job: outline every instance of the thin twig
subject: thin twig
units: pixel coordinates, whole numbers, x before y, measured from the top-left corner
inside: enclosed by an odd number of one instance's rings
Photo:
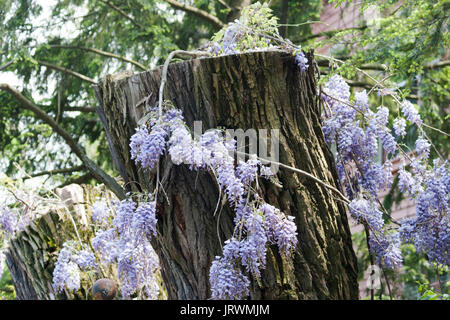
[[[227,8],[227,9],[232,10],[232,7],[229,5],[223,0],[217,0],[217,2],[218,2]]]
[[[97,82],[91,78],[71,70],[67,69],[63,67],[52,64],[47,62],[37,60],[35,61],[39,64],[55,70],[69,74],[78,78],[84,81],[85,81],[89,82],[93,84],[97,84]]]
[[[50,45],[50,48],[74,49],[91,52],[108,57],[110,57],[127,62],[136,66],[144,71],[148,69],[147,67],[143,65],[138,62],[120,55],[100,50],[95,48],[91,48],[79,46],[69,45]]]
[[[427,128],[431,129],[440,133],[441,134],[445,135],[446,136],[450,136],[450,134],[446,133],[447,132],[441,131],[441,130],[428,125],[424,123],[422,123],[422,127],[423,126]]]
[[[393,300],[393,297],[389,282],[388,278],[387,277],[386,273],[383,267],[381,267],[382,272],[386,282],[390,298],[390,300]]]
[[[15,59],[12,60],[0,66],[0,71],[6,68],[15,62]]]
[[[363,223],[364,228],[366,237],[366,242],[368,250],[369,257],[371,266],[371,275],[370,273],[371,279],[371,289],[370,287],[371,300],[374,300],[374,281],[373,277],[372,277],[375,271],[374,268],[374,261],[373,257],[371,253],[370,246],[370,242],[369,235],[370,233],[369,228],[366,223]]]
[[[98,0],[101,2],[105,4],[114,10],[127,19],[134,25],[140,29],[145,30],[145,27],[140,24],[133,18],[126,13],[121,9],[108,1],[102,0]]]
[[[80,171],[81,171],[86,168],[85,167],[84,165],[79,165],[81,166],[78,166],[70,168],[65,168],[52,170],[44,171],[28,175],[22,179],[24,180],[44,175],[49,175],[62,174],[75,172]]]
[[[210,23],[218,30],[219,30],[225,26],[225,23],[223,22],[215,16],[207,12],[195,7],[182,3],[179,2],[175,0],[163,0],[166,2],[176,9],[178,9],[197,16],[198,17]]]
[[[307,177],[308,177],[323,186],[333,191],[338,194],[345,203],[349,204],[350,200],[346,197],[336,188],[323,181],[309,173],[300,169],[295,168],[291,166],[284,164],[280,162],[264,159],[265,158],[255,157],[259,160],[265,163],[266,164],[271,163],[269,164],[274,164],[288,169]],[[236,151],[237,154],[240,154],[250,156],[250,154],[244,152]]]
[[[158,101],[159,114],[160,118],[162,116],[162,112],[163,96],[165,83],[167,80],[167,73],[170,62],[175,56],[189,56],[193,57],[206,56],[210,56],[210,54],[206,52],[198,51],[193,51],[175,50],[170,53],[166,60],[164,64],[161,78],[161,82],[159,92],[159,103]]]
[[[14,197],[14,198],[23,204],[27,207],[32,211],[36,208],[34,207],[33,207],[24,200],[17,196],[15,192],[12,190],[8,188],[7,189]]]

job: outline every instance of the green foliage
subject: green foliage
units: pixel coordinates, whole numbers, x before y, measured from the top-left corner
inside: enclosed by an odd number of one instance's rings
[[[403,284],[404,289],[403,290],[402,295],[404,299],[420,299],[425,294],[430,295],[432,290],[437,291],[436,294],[442,294],[450,290],[450,283],[447,282],[449,273],[447,268],[438,268],[435,264],[428,262],[427,257],[418,253],[412,244],[402,245],[402,254],[404,258],[404,265],[400,280]],[[430,283],[441,284],[440,288],[436,289],[436,287],[430,289]],[[437,277],[439,273],[439,281]]]
[[[232,37],[236,45],[234,48],[235,51],[244,52],[250,49],[261,48],[265,48],[269,46],[271,40],[267,36],[273,36],[278,35],[278,31],[277,22],[278,18],[272,14],[272,12],[267,3],[262,3],[257,2],[243,9],[239,21],[231,23],[216,33],[212,36],[212,41],[221,45],[222,48],[227,47],[228,44],[225,42],[230,42],[230,37]],[[223,49],[222,49],[216,54],[223,54]]]
[[[399,90],[402,96],[414,101],[420,99],[420,114],[426,123],[445,132],[450,132],[447,107],[450,101],[450,93],[448,81],[450,66],[431,67],[448,57],[449,34],[448,32],[450,1],[446,0],[372,1],[365,0],[361,2],[361,12],[380,12],[380,18],[372,22],[361,19],[361,26],[367,25],[361,30],[349,30],[335,34],[330,38],[310,44],[314,47],[325,45],[332,47],[331,54],[345,58],[345,63],[335,65],[335,71],[347,78],[367,82],[369,87],[374,85],[373,81],[357,72],[355,68],[370,65],[385,66],[386,72],[378,70],[368,71],[372,76],[381,79],[387,77],[383,83],[386,87]],[[430,129],[426,129],[428,135],[444,158],[449,151],[448,137]],[[396,112],[396,104],[390,99],[385,97],[383,103],[393,111]],[[343,6],[343,1],[335,0],[336,6]],[[439,156],[433,148],[432,153],[433,158]]]
[[[418,299],[419,300],[450,300],[450,290],[447,290],[447,293],[440,293],[436,292],[434,288],[430,288],[428,284],[420,284],[418,288],[418,292],[420,295]],[[447,288],[450,288],[450,282],[446,283]]]
[[[15,291],[12,282],[11,274],[6,266],[3,269],[3,274],[0,274],[0,300],[14,300],[15,298]]]
[[[58,0],[53,7],[47,7],[40,1],[22,1],[0,0],[0,20],[4,22],[0,26],[0,65],[13,61],[4,71],[13,72],[19,79],[21,92],[51,116],[84,147],[98,145],[94,160],[106,170],[112,172],[112,163],[101,123],[95,113],[79,113],[69,112],[71,107],[94,107],[98,104],[91,84],[69,74],[43,66],[40,62],[51,63],[94,79],[126,69],[142,71],[134,65],[124,61],[77,48],[94,48],[134,60],[150,68],[162,63],[170,51],[177,49],[189,50],[197,48],[208,41],[216,30],[214,26],[197,15],[175,10],[163,0],[120,1],[116,0],[101,1],[79,0]],[[0,91],[0,167],[8,176],[19,176],[15,161],[29,174],[47,170],[78,166],[80,162],[64,145],[62,139],[53,133],[29,112],[24,110],[9,94]],[[319,17],[320,0],[310,0],[301,3],[294,1],[289,1],[288,23],[299,23]],[[217,17],[225,22],[230,22],[232,10],[217,1],[195,0],[193,6]],[[250,28],[260,25],[261,19],[270,15],[271,9],[265,4],[255,3],[252,8],[244,9],[243,22]],[[269,33],[277,32],[277,16],[271,16],[261,31]],[[309,23],[296,27],[289,27],[289,32],[298,35],[310,34]],[[256,42],[265,45],[258,36],[244,38],[242,46],[251,46]],[[57,176],[57,182],[69,179],[75,175],[66,174]],[[273,7],[277,15],[281,14],[279,4],[275,2]],[[62,152],[49,146],[61,146]],[[248,10],[259,11],[257,16]]]
[[[434,264],[428,262],[427,257],[422,254],[418,254],[413,244],[403,244],[401,248],[403,260],[403,265],[402,269],[392,271],[384,270],[390,282],[390,286],[395,296],[405,299],[421,300],[440,299],[448,299],[450,287],[449,276],[449,270],[445,268],[439,268]],[[366,237],[364,231],[352,234],[352,239],[357,257],[358,265],[358,281],[364,280],[364,274],[370,265],[369,254],[367,248]],[[382,278],[382,288],[376,290],[375,295],[377,299],[381,296],[382,299],[390,299],[385,282],[385,278]],[[436,288],[437,283],[441,283],[441,288]],[[435,287],[429,287],[432,282]],[[439,272],[439,282],[437,278]],[[370,296],[365,298],[370,299]]]
[[[150,66],[162,61],[169,52],[178,48],[172,36],[172,27],[178,28],[181,24],[175,18],[174,11],[157,8],[162,1],[144,0],[133,2],[108,1],[127,14],[129,19],[105,4],[97,1],[58,1],[54,7],[49,10],[49,16],[44,19],[39,15],[46,10],[34,1],[24,1],[16,2],[0,0],[0,16],[5,23],[0,26],[0,65],[10,61],[15,61],[5,70],[12,71],[19,77],[24,95],[57,120],[62,128],[70,133],[78,141],[84,141],[87,145],[99,141],[99,151],[95,160],[103,165],[107,171],[113,168],[102,126],[95,113],[79,113],[68,112],[72,106],[91,107],[98,105],[91,84],[65,73],[43,66],[40,61],[63,67],[94,79],[98,79],[108,73],[113,73],[130,67],[124,61],[107,57],[83,50],[70,47],[74,46],[98,49],[137,60],[142,64]],[[24,111],[8,93],[0,92],[0,154],[5,164],[2,168],[8,176],[17,173],[15,161],[28,173],[79,165],[79,160],[68,155],[65,147],[49,149],[48,144],[64,146],[62,139],[52,133],[28,111]],[[71,175],[67,174],[61,177],[65,180]]]

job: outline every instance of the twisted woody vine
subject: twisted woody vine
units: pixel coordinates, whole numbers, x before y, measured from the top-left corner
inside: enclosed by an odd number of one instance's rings
[[[364,227],[368,237],[368,248],[375,259],[374,263],[385,270],[402,266],[401,243],[409,243],[439,266],[448,267],[450,263],[450,216],[449,212],[450,172],[447,158],[429,159],[432,144],[424,130],[424,124],[415,105],[377,82],[375,90],[355,92],[353,96],[345,79],[337,74],[327,77],[317,93],[320,97],[322,109],[322,128],[327,144],[335,149],[335,161],[343,193],[328,189],[330,195],[346,204],[352,218]],[[223,130],[209,130],[195,139],[184,121],[182,112],[169,101],[162,101],[163,81],[159,105],[151,108],[147,122],[137,128],[129,143],[131,157],[139,168],[147,173],[158,168],[161,157],[166,156],[176,165],[184,165],[195,171],[207,171],[215,177],[220,191],[219,201],[226,199],[227,204],[234,212],[234,230],[232,236],[223,242],[222,254],[213,259],[209,272],[211,299],[245,299],[249,296],[250,276],[258,280],[266,264],[266,253],[268,246],[275,245],[282,256],[291,260],[293,251],[302,239],[298,237],[295,219],[265,201],[258,187],[258,179],[273,180],[276,175],[270,168],[271,161],[262,159],[255,154],[248,155],[248,160],[235,162],[237,152],[236,141],[225,134]],[[128,194],[126,199],[108,204],[103,198],[92,204],[92,219],[97,231],[88,244],[68,240],[60,251],[53,274],[54,291],[80,289],[80,272],[110,265],[117,269],[122,298],[136,297],[156,300],[162,291],[158,281],[159,261],[150,241],[158,237],[156,212],[158,196],[164,198],[158,175],[153,193],[143,194]],[[256,3],[244,9],[240,19],[228,24],[214,36],[208,49],[208,55],[212,57],[279,48],[288,51],[295,57],[292,67],[304,72],[315,66],[308,60],[301,48],[282,38],[278,33],[277,20],[266,5]],[[416,203],[416,216],[394,222],[379,200],[382,191],[390,187],[397,176],[399,189]],[[0,210],[0,224],[9,237],[27,226],[8,207]],[[389,108],[382,106],[372,106],[369,102],[369,94],[392,97],[399,106],[400,113],[389,123]],[[409,150],[401,141],[410,126],[416,126],[419,133],[414,150]],[[394,157],[402,160],[396,176],[392,172]],[[384,150],[385,160],[380,164],[378,157],[380,147]],[[285,166],[280,170],[290,170],[302,174],[299,170]],[[327,57],[333,63],[340,63],[336,59]]]

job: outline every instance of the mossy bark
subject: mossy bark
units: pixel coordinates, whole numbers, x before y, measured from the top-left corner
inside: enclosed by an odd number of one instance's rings
[[[86,244],[93,232],[89,226],[90,216],[86,204],[94,201],[99,191],[89,186],[72,185],[60,189],[56,189],[56,193],[60,195],[61,201],[60,206],[35,219],[23,230],[17,233],[9,241],[5,255],[7,266],[11,274],[17,300],[49,300],[84,299],[91,297],[89,289],[93,282],[84,274],[81,278],[81,288],[76,293],[65,290],[59,293],[53,289],[53,273],[59,252],[67,240],[79,241],[74,224],[75,222],[78,234]],[[112,280],[117,281],[116,275],[109,269],[107,275]],[[105,275],[91,274],[92,280],[96,279]]]
[[[234,129],[280,129],[279,161],[308,172],[339,189],[333,157],[325,142],[321,128],[316,78],[313,66],[303,73],[294,65],[294,57],[288,53],[276,50],[191,60],[169,65],[164,98],[169,100],[182,111],[187,124],[192,130],[194,120],[202,120],[203,130],[219,127]],[[358,299],[358,293],[356,257],[353,250],[345,208],[329,191],[310,179],[281,168],[277,175],[283,188],[266,181],[260,181],[266,201],[295,217],[298,230],[298,245],[291,261],[280,256],[275,248],[270,248],[267,255],[267,264],[260,283],[252,279],[250,299]],[[225,204],[219,214],[214,214],[218,198],[218,188],[214,177],[206,172],[192,172],[185,165],[175,166],[165,156],[160,165],[161,179],[165,193],[160,194],[157,214],[159,237],[153,242],[160,259],[163,277],[170,299],[205,299],[210,298],[209,269],[214,256],[221,254],[221,243],[231,236],[233,228],[233,211]],[[125,73],[106,77],[95,87],[100,104],[99,113],[105,127],[111,152],[116,165],[124,180],[127,191],[153,191],[155,172],[147,172],[136,166],[130,157],[129,142],[138,122],[146,113],[144,97],[151,106],[157,104],[162,68],[137,74]],[[313,65],[312,54],[308,53],[309,64]]]
[[[17,233],[15,237],[9,241],[9,245],[6,251],[6,262],[11,275],[16,294],[16,299],[21,300],[27,300],[84,299],[83,294],[83,289],[79,292],[75,294],[67,291],[60,293],[55,292],[52,286],[53,276],[53,271],[57,259],[57,255],[65,240],[70,239],[72,234],[74,237],[74,230],[62,223],[57,213],[50,212],[35,220],[25,229]]]

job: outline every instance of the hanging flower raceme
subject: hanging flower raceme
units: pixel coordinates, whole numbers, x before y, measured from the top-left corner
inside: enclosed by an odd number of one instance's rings
[[[111,214],[106,203],[102,201],[96,201],[92,206],[92,221],[98,223],[102,225],[106,225]]]
[[[112,227],[103,231],[100,231],[92,241],[92,245],[99,254],[103,262],[111,264],[116,264],[119,277],[121,284],[121,289],[123,298],[127,298],[138,291],[143,293],[146,299],[154,299],[158,296],[159,290],[155,273],[159,266],[159,260],[150,242],[156,234],[156,226],[157,220],[155,214],[156,201],[143,201],[137,205],[132,199],[126,199],[115,203],[115,210],[116,214],[112,222]]]
[[[217,299],[238,299],[243,298],[249,293],[248,273],[259,279],[261,270],[265,268],[266,262],[266,253],[269,243],[278,245],[280,253],[289,256],[293,251],[297,243],[297,237],[296,226],[292,217],[288,217],[278,210],[268,205],[262,209],[257,208],[262,201],[253,191],[251,187],[258,178],[258,171],[263,177],[270,178],[273,174],[269,167],[263,166],[260,160],[255,155],[251,155],[247,161],[239,160],[235,166],[236,144],[234,140],[224,137],[219,130],[209,130],[197,138],[193,139],[179,111],[173,111],[172,109],[160,115],[155,113],[149,124],[156,123],[166,130],[165,145],[159,145],[159,141],[149,139],[153,132],[139,129],[131,139],[130,147],[139,150],[139,156],[146,159],[152,157],[154,164],[158,161],[160,153],[149,155],[145,154],[154,150],[166,150],[172,162],[177,165],[185,164],[192,170],[206,170],[215,175],[220,188],[226,196],[230,205],[235,211],[235,231],[232,239],[225,242],[222,257],[217,257],[213,262],[210,272],[210,279],[212,298]],[[134,229],[145,228],[144,234],[153,234],[155,230],[155,219],[147,216],[154,217],[155,204],[141,204],[136,211]],[[135,159],[137,164],[145,165],[136,155]],[[126,265],[120,270],[134,270]],[[167,117],[168,112],[176,116]],[[155,142],[159,146],[150,146]],[[119,225],[120,219],[116,218]],[[130,279],[136,278],[132,275]]]
[[[89,269],[90,268],[97,269],[98,267],[94,253],[92,251],[83,249],[73,254],[72,257],[73,261],[83,270]]]
[[[16,213],[7,207],[0,206],[0,229],[4,230],[7,236],[12,237],[18,229],[18,218]]]
[[[77,291],[80,287],[80,270],[77,264],[73,260],[73,245],[69,243],[65,243],[58,256],[53,273],[53,287],[56,292],[62,292],[66,288],[72,291]]]
[[[117,270],[120,282],[120,286],[123,298],[128,298],[137,292],[141,298],[156,299],[159,293],[159,287],[156,272],[159,267],[159,260],[150,243],[152,237],[156,235],[155,201],[143,201],[138,205],[131,199],[125,199],[121,201],[113,201],[114,209],[108,207],[104,200],[97,200],[92,207],[93,219],[102,229],[97,230],[96,235],[91,241],[94,252],[85,248],[77,249],[78,244],[72,241],[65,243],[58,257],[53,276],[53,285],[55,290],[59,292],[66,288],[72,291],[77,291],[80,287],[81,271],[90,270],[98,270],[100,265],[113,265]]]
[[[143,168],[152,169],[156,163],[160,155],[164,154],[165,146],[165,139],[168,133],[158,124],[154,124],[150,133],[146,126],[144,126],[138,129],[135,135],[133,135],[131,141],[130,145],[131,149],[131,159],[135,159],[136,163],[141,164]]]
[[[73,292],[79,290],[81,285],[82,270],[97,270],[99,266],[94,253],[90,249],[82,248],[78,250],[77,245],[74,241],[68,241],[63,244],[63,247],[59,253],[58,256],[53,273],[53,287],[56,292],[61,292],[66,288]]]
[[[308,60],[303,52],[304,51],[301,51],[295,55],[294,63],[295,61],[295,63],[302,72],[305,72],[308,68],[309,67]]]
[[[416,217],[401,221],[400,234],[394,230],[387,230],[377,201],[381,191],[393,184],[392,164],[389,158],[383,164],[377,163],[378,145],[382,146],[388,157],[397,156],[399,147],[389,128],[389,110],[381,105],[375,112],[370,110],[368,97],[366,91],[356,92],[354,102],[350,100],[349,87],[339,75],[333,75],[324,86],[322,98],[325,102],[323,131],[327,142],[331,144],[336,142],[337,152],[337,167],[340,179],[344,183],[347,194],[352,200],[349,205],[351,215],[356,221],[369,227],[371,252],[375,254],[378,264],[393,269],[401,264],[400,241],[414,243],[418,251],[427,254],[430,260],[445,265],[449,265],[449,217],[448,162],[438,165],[439,161],[435,162],[434,169],[426,169],[431,145],[424,135],[420,135],[415,144],[415,154],[410,154],[407,158],[410,162],[410,170],[408,172],[403,162],[398,171],[398,188],[416,202]],[[393,130],[398,140],[406,135],[407,122],[420,128],[423,123],[416,108],[411,102],[404,100],[400,107],[405,118],[400,117],[393,120]]]
[[[406,173],[402,174],[408,177],[408,183],[404,183],[404,187],[411,194],[417,194],[416,201],[416,216],[411,218],[403,219],[400,231],[401,238],[408,243],[413,243],[418,251],[427,254],[430,260],[434,261],[441,265],[450,265],[450,170],[447,162],[440,165],[435,161],[433,169],[427,172],[422,183],[421,179],[415,181],[413,175]],[[417,191],[417,184],[423,183],[422,190]]]

